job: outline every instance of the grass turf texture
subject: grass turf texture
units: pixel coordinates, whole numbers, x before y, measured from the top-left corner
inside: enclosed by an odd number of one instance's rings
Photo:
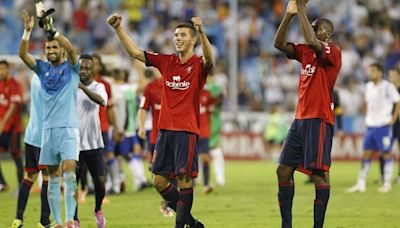
[[[209,195],[202,195],[202,186],[198,186],[195,190],[193,215],[204,223],[207,228],[232,227],[242,228],[247,227],[280,227],[280,217],[277,199],[277,188],[275,171],[276,163],[261,161],[228,161],[227,166],[227,185],[216,189]],[[346,228],[351,227],[399,227],[400,186],[394,184],[392,192],[383,195],[377,192],[378,187],[374,182],[378,176],[378,167],[374,162],[368,179],[367,192],[348,194],[343,191],[355,183],[359,167],[359,162],[334,162],[331,172],[331,195],[324,227]],[[109,196],[111,203],[102,207],[107,220],[107,226],[112,228],[153,227],[173,227],[175,217],[165,218],[159,213],[160,197],[154,189],[148,189],[138,193],[129,191],[131,185],[128,185],[128,192],[117,196]],[[306,176],[296,172],[295,196],[293,210],[293,226],[297,228],[312,227],[314,191],[313,185],[305,184]],[[13,193],[16,189],[15,167],[13,162],[2,160],[1,165],[8,181],[12,186],[8,192],[0,192],[0,227],[10,227],[15,215],[17,197]],[[35,227],[39,219],[40,207],[40,193],[31,193],[24,218],[24,223],[27,228]],[[90,195],[84,204],[80,204],[79,215],[81,222],[81,227],[86,228],[96,227],[93,215],[94,201],[94,196]],[[131,180],[129,175],[126,180]]]

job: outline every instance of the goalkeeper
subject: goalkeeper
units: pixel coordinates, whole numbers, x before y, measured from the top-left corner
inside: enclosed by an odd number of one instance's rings
[[[47,33],[47,39],[45,43],[45,54],[48,61],[43,61],[35,58],[28,52],[29,40],[31,32],[34,26],[34,17],[28,15],[27,11],[23,9],[22,16],[24,27],[24,31],[20,45],[19,56],[28,67],[38,75],[41,85],[40,89],[42,110],[42,129],[41,152],[39,160],[39,165],[46,165],[49,174],[48,195],[48,199],[51,213],[56,224],[54,227],[62,227],[62,222],[60,209],[61,199],[60,183],[62,173],[64,182],[64,197],[65,203],[66,223],[65,227],[76,227],[73,220],[76,207],[76,190],[77,186],[75,172],[76,162],[79,157],[79,124],[77,115],[76,104],[77,92],[80,80],[79,73],[79,65],[75,50],[70,41],[56,30],[53,25],[53,19],[50,15],[54,10],[47,11],[41,1],[36,4],[36,12],[39,22],[39,26]]]

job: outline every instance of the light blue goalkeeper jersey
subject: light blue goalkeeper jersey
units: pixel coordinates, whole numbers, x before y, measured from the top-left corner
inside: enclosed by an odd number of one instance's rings
[[[36,67],[34,70],[40,78],[41,86],[42,123],[44,129],[63,127],[79,128],[79,123],[77,113],[77,92],[79,85],[80,78],[79,73],[79,64],[71,65],[68,61],[64,61],[61,65],[55,66],[51,65],[51,63],[40,60],[36,60]]]

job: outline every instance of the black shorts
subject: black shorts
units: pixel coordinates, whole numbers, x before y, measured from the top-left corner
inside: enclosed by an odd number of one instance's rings
[[[152,172],[157,175],[166,176],[173,180],[177,175],[185,175],[190,176],[194,178],[198,176],[198,156],[196,150],[195,150],[198,137],[196,134],[188,132],[182,131],[178,131],[160,130],[157,138],[157,142],[155,148],[152,163]]]
[[[397,120],[393,125],[393,140],[397,140],[400,144],[400,121]]]
[[[110,141],[111,140],[109,135],[108,131],[103,131],[102,134],[102,138],[104,143],[104,147],[103,149],[104,153],[110,152],[114,152],[112,151],[110,151],[108,150]]]
[[[25,171],[28,173],[35,173],[40,171],[38,170],[42,170],[46,168],[46,166],[44,165],[39,165],[39,161],[40,153],[41,149],[39,148],[26,143],[25,144]]]
[[[294,120],[290,128],[282,149],[279,161],[280,164],[286,165],[294,168],[309,175],[313,169],[329,171],[331,163],[331,151],[333,135],[333,126],[324,122],[322,119],[305,119],[303,120]]]
[[[21,133],[19,132],[10,131],[8,132],[4,132],[1,134],[0,135],[0,152],[3,151],[10,151],[12,156],[14,159],[19,158],[21,158],[22,154],[21,153],[21,149],[20,145],[21,141]]]
[[[80,151],[79,159],[78,164],[78,169],[77,173],[80,173],[80,168],[84,166],[86,166],[88,169],[92,177],[100,176],[104,176],[105,174],[105,170],[103,156],[103,148],[99,149],[97,149],[84,151]]]
[[[198,154],[202,154],[202,153],[206,154],[209,153],[209,138],[201,138],[201,136],[198,140],[196,150]]]

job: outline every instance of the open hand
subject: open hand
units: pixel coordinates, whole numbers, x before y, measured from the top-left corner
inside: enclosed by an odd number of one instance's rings
[[[34,16],[29,16],[28,11],[24,9],[23,9],[21,14],[22,20],[23,18],[24,29],[27,31],[31,31],[33,29],[34,25]]]
[[[108,24],[109,24],[114,28],[116,28],[120,26],[121,24],[122,19],[121,15],[115,13],[110,16],[109,16],[107,20]]]

